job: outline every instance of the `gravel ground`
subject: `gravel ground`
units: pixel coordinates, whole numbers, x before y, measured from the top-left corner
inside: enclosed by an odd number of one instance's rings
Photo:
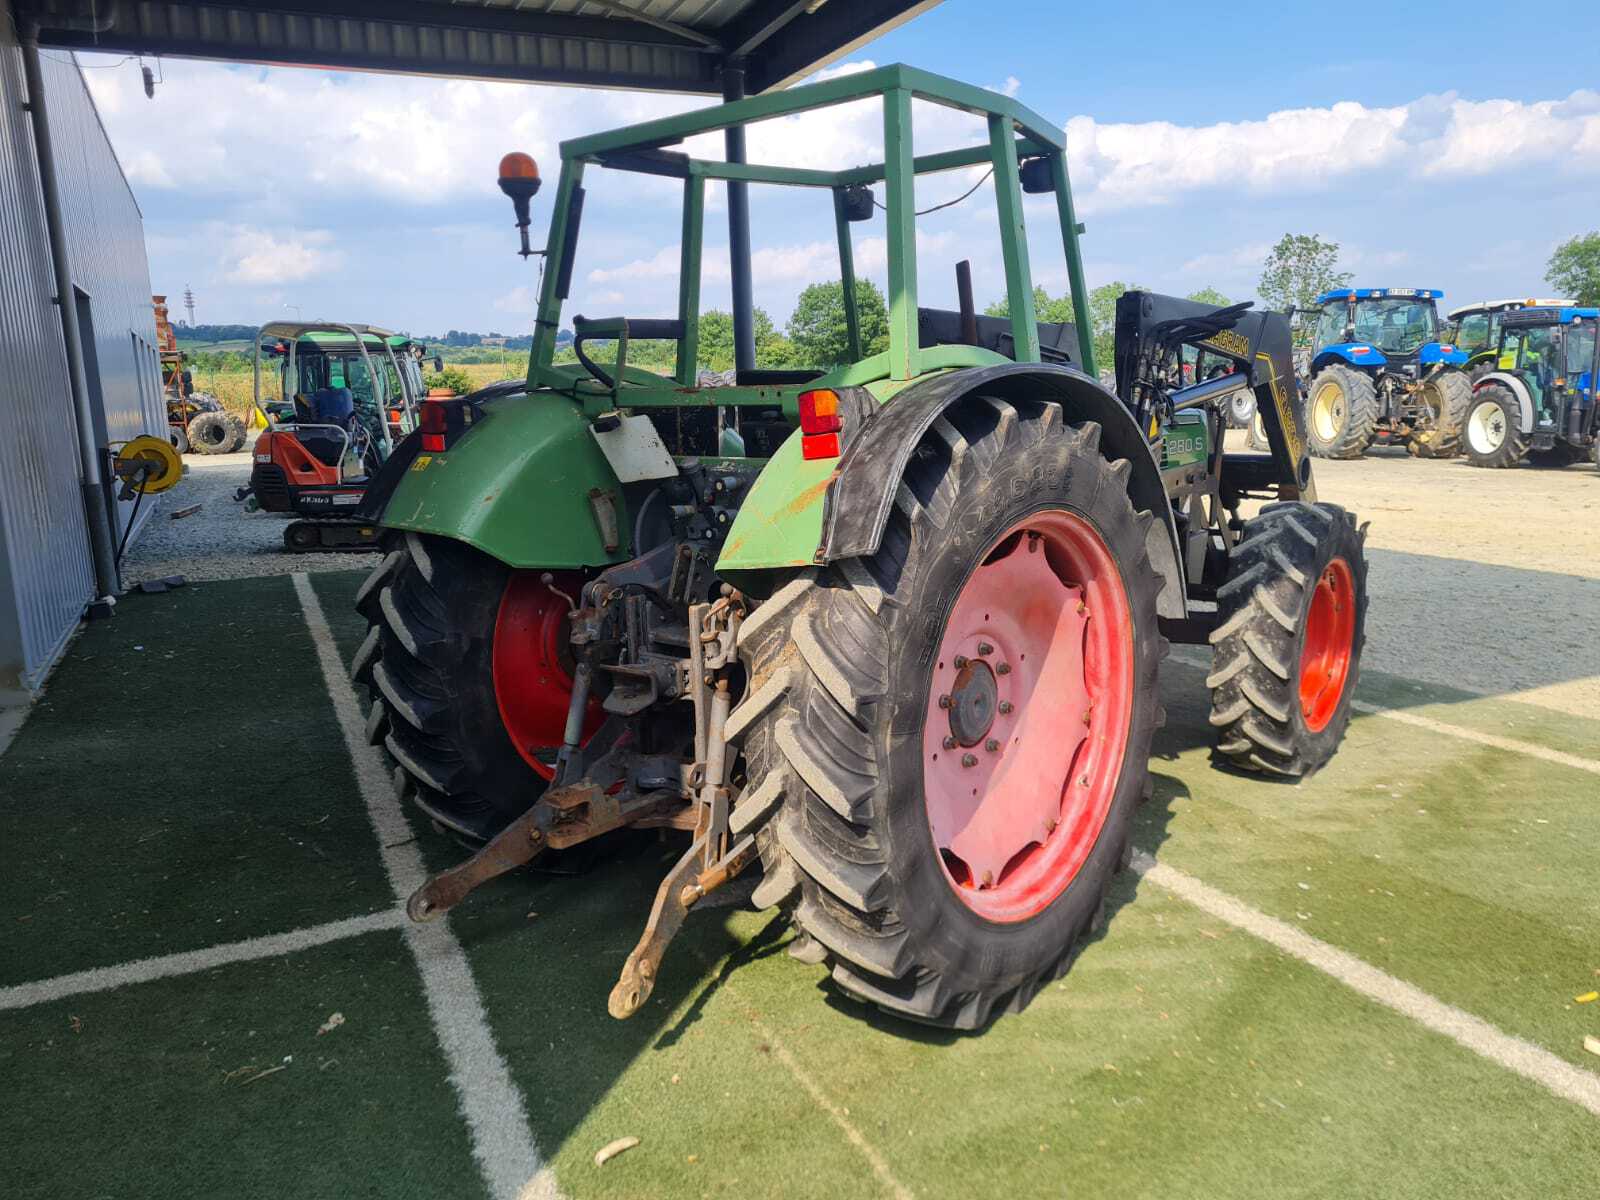
[[[1429,683],[1517,699],[1584,716],[1600,717],[1600,473],[1591,462],[1558,470],[1473,468],[1464,458],[1430,462],[1387,448],[1355,461],[1315,461],[1318,498],[1348,507],[1369,524],[1369,609],[1365,661],[1371,668]]]
[[[288,518],[263,512],[249,513],[233,498],[235,489],[248,482],[252,459],[249,451],[226,455],[185,455],[186,478],[161,497],[162,502],[127,553],[123,572],[128,584],[180,573],[195,582],[298,572],[369,568],[376,560],[371,552],[290,553],[281,541]],[[175,521],[169,514],[196,503],[203,505],[196,514]]]
[[[1589,464],[1559,470],[1480,471],[1462,460],[1417,460],[1397,451],[1380,451],[1360,461],[1315,463],[1319,496],[1352,509],[1370,525],[1368,545],[1371,562],[1367,660],[1371,667],[1417,680],[1489,694],[1506,694],[1564,711],[1600,718],[1600,472]],[[371,553],[291,554],[281,546],[284,517],[245,512],[232,493],[249,476],[250,454],[185,457],[189,475],[167,495],[127,557],[126,572],[131,582],[179,573],[198,581],[309,571],[369,568]],[[198,501],[203,506],[197,514],[174,522],[169,513]]]

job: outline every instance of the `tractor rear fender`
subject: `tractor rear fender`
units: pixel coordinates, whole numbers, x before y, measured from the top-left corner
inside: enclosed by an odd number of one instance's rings
[[[822,508],[822,536],[816,562],[872,555],[879,547],[899,484],[916,446],[947,408],[968,395],[980,394],[1002,399],[1044,401],[1058,404],[1069,422],[1093,421],[1101,425],[1101,451],[1108,458],[1130,461],[1129,493],[1136,510],[1150,510],[1158,519],[1149,526],[1149,560],[1164,580],[1157,608],[1163,617],[1186,616],[1186,595],[1171,508],[1148,442],[1125,406],[1106,387],[1074,368],[1049,364],[1012,363],[947,372],[912,383],[876,412],[849,443],[828,488],[818,500]]]
[[[1385,366],[1388,361],[1385,355],[1376,348],[1365,343],[1344,343],[1326,346],[1317,351],[1312,364],[1313,375],[1319,372],[1332,362],[1339,362],[1363,369],[1370,369]]]
[[[1522,432],[1530,435],[1534,429],[1535,404],[1532,395],[1524,382],[1513,373],[1497,371],[1480,376],[1474,384],[1474,392],[1478,392],[1491,383],[1502,385],[1517,398],[1519,410],[1519,425]]]

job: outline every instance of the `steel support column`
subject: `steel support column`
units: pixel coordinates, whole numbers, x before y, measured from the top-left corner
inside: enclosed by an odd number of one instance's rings
[[[732,286],[732,311],[736,371],[747,371],[755,368],[755,351],[753,291],[748,192],[748,183],[731,179],[727,184],[730,266]],[[722,68],[724,101],[733,101],[745,99],[745,72],[742,63],[729,63]],[[726,160],[732,163],[746,163],[745,130],[743,126],[731,126],[725,132]]]
[[[22,55],[48,241],[50,249],[73,403],[75,407],[82,501],[89,538],[97,598],[114,597],[121,591],[102,471],[101,448],[97,446],[75,294],[73,288],[45,97],[36,29],[29,29],[22,40]]]

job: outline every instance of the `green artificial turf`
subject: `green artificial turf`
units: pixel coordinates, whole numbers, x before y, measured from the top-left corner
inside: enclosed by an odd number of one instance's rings
[[[0,1189],[8,1199],[228,1197],[459,1197],[468,1200],[485,1195],[430,1023],[411,955],[396,932],[382,932],[298,953],[0,1013],[0,1073],[9,1100],[0,1110],[0,1143],[6,1147]],[[317,1030],[336,1012],[344,1022],[322,1035]]]
[[[0,763],[0,910],[6,914],[0,985],[273,933],[386,908],[392,901],[291,581],[282,577],[191,586],[161,595],[129,595],[113,619],[86,626]]]
[[[696,909],[667,954],[653,999],[627,1023],[608,1017],[604,1002],[678,845],[641,834],[609,858],[564,863],[574,876],[522,870],[484,887],[448,918],[467,954],[498,1046],[525,1098],[533,1135],[569,1197],[720,1197],[995,1196],[1260,1197],[1586,1197],[1600,1174],[1600,1139],[1592,1116],[1160,890],[1122,877],[1108,930],[1027,1011],[967,1037],[918,1028],[858,1007],[783,952],[790,934],[780,916],[721,905]],[[0,847],[0,893],[14,913],[0,942],[8,982],[328,921],[392,902],[290,581],[237,582],[131,601],[113,623],[86,631],[0,770],[1,813],[26,835]],[[4,1195],[477,1196],[482,1188],[409,953],[398,935],[383,932],[276,959],[0,1013],[0,1076],[19,1097],[0,1119]],[[1331,766],[1310,781],[1284,785],[1213,768],[1201,670],[1174,661],[1163,680],[1169,724],[1157,738],[1154,799],[1139,812],[1136,840],[1159,859],[1590,1070],[1581,1036],[1600,1033],[1600,1005],[1573,1005],[1572,996],[1600,985],[1593,851],[1600,823],[1591,774],[1372,717],[1359,717]],[[1362,697],[1462,726],[1591,756],[1596,723],[1367,672]],[[204,720],[219,731],[204,769],[181,757],[160,788],[108,793],[97,776],[177,719]],[[312,577],[341,656],[347,662],[367,630],[350,606],[364,571]],[[190,647],[194,621],[236,622],[222,668]],[[411,813],[421,849],[435,868],[464,853]],[[641,1144],[600,1168],[594,1151],[624,1135]],[[173,675],[145,670],[150,654],[172,654]],[[62,823],[80,831],[72,855],[57,848]],[[315,1028],[336,1010],[347,1023],[320,1037]],[[55,856],[39,865],[24,847],[43,841]],[[241,1083],[291,1053],[287,1070]],[[169,897],[178,864],[194,879]]]

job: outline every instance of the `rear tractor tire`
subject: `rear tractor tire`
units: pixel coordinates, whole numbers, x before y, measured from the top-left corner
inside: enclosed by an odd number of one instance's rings
[[[1350,367],[1336,363],[1324,368],[1312,380],[1307,403],[1308,447],[1314,455],[1329,459],[1352,459],[1360,457],[1375,438],[1378,416],[1378,402],[1374,381],[1367,375]]]
[[[198,414],[188,423],[187,436],[191,448],[205,455],[217,455],[231,452],[235,449],[236,431],[227,414],[219,411],[206,411]],[[242,436],[237,439],[242,445]]]
[[[1482,386],[1475,392],[1467,416],[1464,438],[1465,453],[1472,465],[1485,468],[1507,468],[1520,465],[1528,454],[1528,440],[1520,425],[1520,405],[1516,396],[1506,387],[1497,382]]]
[[[1466,372],[1448,370],[1439,373],[1423,384],[1423,397],[1434,415],[1432,427],[1412,436],[1411,445],[1420,457],[1441,459],[1455,457],[1461,452],[1462,438],[1473,397],[1471,382]]]
[[[790,905],[801,945],[846,994],[904,1018],[963,1029],[980,1028],[999,1007],[1020,1010],[1044,984],[1066,972],[1083,941],[1103,923],[1108,886],[1129,860],[1131,815],[1148,790],[1149,742],[1158,723],[1157,666],[1166,646],[1155,625],[1159,579],[1145,549],[1152,514],[1135,512],[1127,491],[1131,463],[1103,457],[1098,424],[1067,425],[1057,405],[973,396],[956,402],[916,447],[876,554],[795,574],[742,624],[738,643],[751,681],[727,728],[742,755],[745,789],[731,819],[736,832],[756,828],[766,873],[754,896],[758,905]]]
[[[370,742],[383,745],[396,763],[395,784],[403,799],[412,798],[429,817],[468,840],[486,840],[528,809],[544,790],[552,768],[540,758],[539,750],[558,744],[572,684],[555,648],[565,644],[566,604],[540,582],[538,572],[515,572],[491,557],[450,539],[407,533],[365,581],[355,603],[371,627],[351,666],[354,680],[369,687],[372,702],[367,728]]]
[[[1217,756],[1227,764],[1247,770],[1296,777],[1313,774],[1331,758],[1346,730],[1364,636],[1367,564],[1364,555],[1364,536],[1346,510],[1331,504],[1294,502],[1269,505],[1246,524],[1231,557],[1228,578],[1217,591],[1219,626],[1212,632],[1213,666],[1206,683],[1212,694],[1210,723],[1218,730]]]

